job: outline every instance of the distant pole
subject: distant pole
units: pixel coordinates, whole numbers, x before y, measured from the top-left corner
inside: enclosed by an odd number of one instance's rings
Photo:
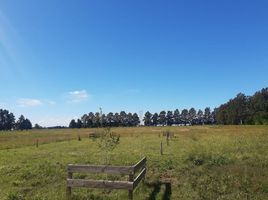
[[[167,146],[169,146],[169,133],[167,133],[166,138]]]
[[[102,108],[100,106],[99,110],[100,108],[100,124],[102,128],[103,121],[102,112]]]
[[[160,149],[160,154],[163,155],[163,145],[161,140]]]

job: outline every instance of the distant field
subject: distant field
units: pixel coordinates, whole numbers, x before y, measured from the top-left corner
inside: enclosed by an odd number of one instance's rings
[[[148,127],[126,128],[115,128],[111,130],[121,135],[120,143],[113,153],[111,163],[115,165],[128,165],[136,163],[143,155],[148,157],[148,169],[145,183],[140,185],[134,194],[134,200],[166,200],[171,199],[178,200],[182,199],[188,200],[192,199],[196,200],[217,199],[221,200],[254,199],[263,200],[268,199],[268,126],[196,126],[192,127]],[[63,129],[59,130],[38,130],[11,132],[0,132],[0,200],[65,200],[66,172],[67,163],[91,163],[98,164],[101,160],[101,153],[98,149],[96,140],[89,139],[89,133],[101,131],[101,129]],[[127,191],[111,191],[95,189],[73,189],[73,199],[78,200],[101,199],[106,200],[127,199]],[[167,146],[165,138],[161,133],[166,130],[173,132],[175,136]],[[171,180],[171,189],[158,181],[164,178]],[[164,155],[160,156],[160,144],[163,140]],[[76,177],[85,178],[82,174],[77,174]],[[35,147],[37,139],[39,144],[39,148]],[[83,139],[78,141],[78,135]]]

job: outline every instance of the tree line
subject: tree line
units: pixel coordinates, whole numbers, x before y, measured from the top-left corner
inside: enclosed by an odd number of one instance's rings
[[[260,125],[264,125],[262,124],[268,125],[268,88],[263,88],[262,90],[258,91],[253,95],[251,96],[247,96],[243,93],[239,93],[236,97],[228,101],[227,103],[223,104],[217,108],[216,119],[219,124],[226,124],[235,125],[239,124]]]
[[[30,120],[26,118],[22,115],[19,117],[17,121],[16,120],[14,114],[10,112],[9,111],[4,109],[0,109],[0,131],[3,130],[25,130],[32,129],[32,125]]]
[[[263,88],[262,90],[258,91],[252,96],[247,96],[240,92],[235,98],[231,99],[226,103],[219,106],[219,107],[212,110],[208,107],[204,109],[204,111],[193,108],[189,109],[184,109],[180,111],[177,109],[173,111],[162,111],[158,113],[151,113],[147,111],[142,119],[145,126],[150,126],[195,125],[213,124],[236,125],[241,124],[260,125],[264,124],[268,125],[268,88]],[[137,113],[127,113],[123,111],[117,113],[110,112],[107,115],[100,112],[84,114],[80,119],[70,121],[69,128],[83,128],[106,127],[134,127],[140,125],[140,119]],[[0,109],[0,130],[25,130],[33,128],[31,121],[22,115],[16,120],[14,114],[4,109]],[[37,124],[33,127],[37,129],[44,128]]]
[[[172,111],[162,111],[159,113],[155,113],[153,114],[148,111],[145,114],[143,119],[145,127],[146,126],[162,126],[183,125],[197,125],[212,124],[216,124],[215,111],[210,111],[212,110],[208,107],[203,111],[199,109],[198,111],[194,108],[181,110],[181,113],[177,108],[174,112]]]
[[[148,110],[145,114],[143,120],[145,126],[156,126],[160,125],[162,126],[169,125],[167,126],[174,125],[188,125],[213,124],[216,122],[215,117],[215,111],[211,112],[210,108],[206,108],[204,111],[200,110],[196,111],[193,107],[190,110],[184,109],[180,112],[177,108],[174,112],[170,111],[162,111],[158,113],[151,114]],[[119,113],[115,113],[115,114],[111,112],[106,115],[99,112],[93,113],[92,111],[88,114],[84,114],[81,118],[76,120],[72,119],[69,125],[69,128],[83,128],[106,127],[132,127],[140,125],[140,119],[137,113],[131,114],[133,113],[126,113],[124,110]]]
[[[252,96],[247,96],[241,93],[240,93],[234,98],[212,110],[208,107],[203,110],[196,110],[195,108],[179,110],[177,109],[173,111],[162,111],[158,113],[152,113],[148,111],[145,114],[142,120],[145,126],[166,126],[189,125],[223,124],[229,125],[248,124],[268,124],[268,88],[265,88],[257,92]],[[91,112],[82,116],[81,119],[71,120],[68,128],[82,128],[105,127],[109,127],[128,126],[128,127],[140,125],[140,119],[137,113],[126,113],[124,110],[119,113],[113,113],[111,112],[106,115],[99,112],[95,113]]]
[[[69,128],[85,128],[106,127],[117,127],[121,126],[126,127],[131,127],[136,126],[140,124],[140,120],[138,114],[136,113],[127,113],[124,111],[119,112],[121,113],[115,113],[111,112],[106,115],[99,112],[94,113],[92,112],[85,114],[79,119],[76,120],[72,119],[69,125]]]

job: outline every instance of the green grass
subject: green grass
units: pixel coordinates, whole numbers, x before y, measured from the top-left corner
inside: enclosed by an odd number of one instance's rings
[[[148,168],[145,182],[138,187],[134,194],[135,200],[174,199],[217,200],[228,199],[257,199],[263,200],[268,199],[268,126],[208,126],[198,127],[150,127],[128,128],[117,128],[112,130],[121,135],[120,143],[112,154],[111,161],[112,165],[130,165],[136,163],[143,155],[148,157]],[[101,129],[86,129],[76,130],[66,129],[62,130],[36,130],[20,132],[0,132],[0,200],[60,200],[65,199],[66,175],[66,166],[70,163],[101,163],[101,153],[98,149],[96,141],[88,138],[89,132],[96,132]],[[73,189],[73,199],[77,200],[96,199],[127,199],[127,191],[91,189]],[[160,134],[167,129],[176,134],[167,147],[165,139]],[[118,178],[113,176],[89,175],[85,177],[104,178]],[[158,181],[167,178],[171,180],[171,185],[162,184]],[[160,156],[160,144],[162,140],[164,145],[164,155]],[[84,174],[76,174],[75,177],[85,178]],[[35,145],[37,138],[40,143],[37,149]],[[126,180],[127,177],[117,177],[121,180]],[[83,140],[77,141],[78,134]]]

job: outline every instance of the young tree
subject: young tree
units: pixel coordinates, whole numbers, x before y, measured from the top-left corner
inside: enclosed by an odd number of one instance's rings
[[[116,133],[112,132],[110,128],[106,128],[100,133],[100,137],[98,143],[99,150],[101,151],[103,160],[102,159],[102,164],[104,164],[106,165],[110,163],[111,155],[112,152],[116,147],[119,143],[120,139],[120,135],[114,134]]]

